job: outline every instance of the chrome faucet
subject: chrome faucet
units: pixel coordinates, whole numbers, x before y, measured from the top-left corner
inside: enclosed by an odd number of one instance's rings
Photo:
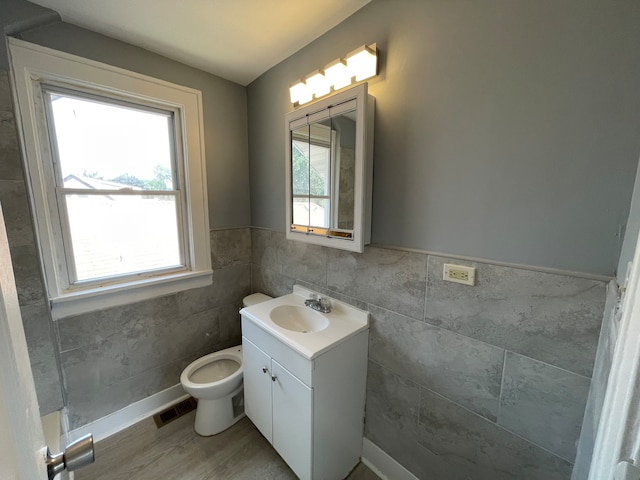
[[[305,300],[305,305],[309,307],[314,310],[318,311],[322,313],[331,313],[331,303],[328,297],[322,297],[318,300],[316,294],[311,294],[309,299]]]

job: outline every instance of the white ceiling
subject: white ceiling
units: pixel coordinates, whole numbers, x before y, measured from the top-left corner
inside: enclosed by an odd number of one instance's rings
[[[291,55],[329,30],[369,2],[369,0],[116,0],[30,0],[34,3],[56,10],[64,21],[122,40],[243,85],[248,84],[270,68]]]

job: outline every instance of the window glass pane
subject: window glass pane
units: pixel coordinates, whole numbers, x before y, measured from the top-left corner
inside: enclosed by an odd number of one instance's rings
[[[309,209],[310,209],[309,216],[310,220],[309,225],[312,226],[325,228],[329,228],[330,224],[330,202],[328,198],[311,198]]]
[[[130,274],[143,271],[175,267],[182,265],[177,222],[177,202],[174,196],[148,195],[69,195],[65,196],[69,219],[71,239],[74,254],[77,280],[81,281],[105,277]]]
[[[331,117],[332,129],[336,132],[334,146],[334,188],[332,197],[336,203],[334,203],[334,225],[341,229],[354,230],[356,160],[355,159],[356,127],[355,110]]]
[[[92,98],[81,98],[48,90],[47,96],[54,125],[51,133],[57,149],[64,188],[113,189],[176,190],[173,172],[172,113],[159,112],[100,102]]]
[[[310,147],[310,161],[311,165],[310,174],[310,191],[311,195],[329,195],[330,183],[330,147],[317,145],[312,144]]]
[[[295,197],[297,198],[293,198],[293,223],[297,225],[309,225],[309,218],[310,202],[308,198],[299,198]]]
[[[292,143],[292,189],[294,195],[328,195],[330,184],[330,148],[323,146],[311,144],[295,139]]]
[[[300,140],[292,140],[292,191],[294,195],[309,195],[309,146],[308,142]]]
[[[310,181],[310,185],[311,195],[329,195],[331,182],[331,143],[332,137],[331,120],[330,118],[323,121],[309,125],[310,141],[309,156],[311,168]]]

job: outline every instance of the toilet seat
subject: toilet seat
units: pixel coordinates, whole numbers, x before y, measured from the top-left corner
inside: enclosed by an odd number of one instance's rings
[[[219,398],[229,394],[242,384],[243,373],[242,358],[242,346],[237,346],[201,357],[194,361],[185,368],[181,375],[180,380],[184,388],[196,398]]]
[[[214,383],[224,379],[230,376],[240,368],[240,364],[235,360],[222,358],[218,358],[213,361],[202,366],[193,371],[189,377],[190,381],[197,384],[205,384]]]

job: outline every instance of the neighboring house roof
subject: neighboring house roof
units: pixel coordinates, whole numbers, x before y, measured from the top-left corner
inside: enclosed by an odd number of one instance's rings
[[[99,190],[121,190],[125,189],[134,190],[141,190],[141,188],[135,186],[94,178],[82,176],[83,175],[69,174],[64,179],[64,188],[87,188]]]

